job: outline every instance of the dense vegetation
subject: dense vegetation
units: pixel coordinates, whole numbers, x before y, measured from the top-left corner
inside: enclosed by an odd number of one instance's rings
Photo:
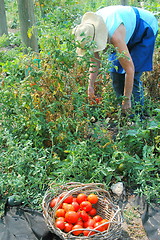
[[[8,37],[4,36],[0,37],[0,113],[1,117],[0,124],[0,182],[0,193],[2,208],[8,196],[15,194],[23,198],[24,203],[33,208],[41,209],[42,198],[49,185],[53,182],[59,182],[63,183],[69,181],[92,182],[103,182],[108,190],[112,182],[123,181],[127,190],[140,194],[144,194],[149,201],[159,201],[160,191],[160,159],[159,155],[160,149],[160,132],[159,83],[159,63],[160,35],[158,35],[155,49],[154,64],[154,72],[144,74],[144,80],[146,100],[145,105],[146,119],[141,122],[137,116],[134,120],[123,116],[120,109],[117,105],[108,72],[110,65],[106,60],[110,49],[103,55],[101,72],[96,83],[96,92],[102,97],[102,101],[92,104],[88,101],[87,94],[88,71],[90,51],[88,50],[87,57],[77,58],[75,50],[76,46],[71,31],[83,13],[87,11],[94,11],[98,8],[105,5],[107,1],[100,1],[88,0],[86,4],[80,1],[65,0],[59,1],[45,0],[41,5],[39,1],[35,1],[35,13],[37,20],[37,27],[40,53],[35,53],[28,49],[28,54],[24,53],[19,30],[19,22],[17,16],[17,6],[16,1],[7,0],[6,4],[9,33]],[[152,11],[158,16],[159,6],[157,1],[144,1],[144,7]],[[133,0],[128,4],[133,5]],[[108,4],[113,4],[111,0]]]

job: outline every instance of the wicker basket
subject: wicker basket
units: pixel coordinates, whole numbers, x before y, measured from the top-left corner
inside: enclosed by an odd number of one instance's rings
[[[71,182],[61,186],[52,184],[50,188],[46,193],[43,199],[42,205],[44,218],[49,229],[49,230],[57,235],[62,239],[67,240],[78,240],[82,239],[87,240],[96,240],[98,239],[115,240],[119,238],[121,234],[121,230],[122,218],[121,209],[116,205],[112,203],[110,195],[104,188],[104,185],[100,183],[92,183],[86,184],[74,182]],[[55,213],[57,209],[64,200],[71,194],[76,197],[78,194],[82,192],[86,194],[94,193],[97,194],[99,199],[97,205],[96,203],[97,214],[109,221],[109,226],[107,230],[102,232],[96,231],[95,235],[87,236],[76,236],[71,233],[73,232],[66,233],[55,227]],[[51,200],[55,197],[62,196],[61,193],[63,196],[59,202],[58,202],[54,208],[50,208],[49,204]],[[65,197],[64,195],[65,191]]]

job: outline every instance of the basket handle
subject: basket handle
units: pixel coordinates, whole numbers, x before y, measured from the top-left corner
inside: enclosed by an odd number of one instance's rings
[[[87,188],[85,189],[92,187],[90,186],[96,187],[97,192],[98,191],[102,191],[102,189],[104,193],[105,192],[108,196],[108,197],[111,201],[111,197],[109,193],[109,192],[104,189],[104,184],[100,183],[91,183],[85,184],[77,182],[68,182],[70,183],[66,183],[63,187],[60,188],[64,189],[62,188],[66,186],[69,186],[69,188],[74,188],[72,187],[78,188],[75,190],[79,190],[78,187],[82,188],[83,189]],[[102,188],[99,188],[100,185]],[[77,185],[74,185],[75,184]]]
[[[104,187],[104,184],[100,183],[86,183],[88,184],[77,182],[67,182],[69,183],[65,183],[63,186],[61,185],[58,187],[62,188],[62,189],[66,187],[71,188],[76,187],[89,186],[87,187],[94,185],[94,186],[98,186],[98,185],[102,187]],[[58,184],[52,183],[51,182],[50,187],[55,184],[56,185]]]
[[[88,229],[84,228],[80,228],[78,229],[74,229],[67,233],[67,235],[68,235],[76,231],[80,230],[81,231],[85,231],[85,230],[94,232],[99,233],[101,233],[101,231],[95,229],[91,229],[87,228]],[[90,234],[89,232],[89,234],[88,237]]]
[[[86,183],[88,184],[77,182],[70,182],[68,183],[67,183],[63,186],[67,186],[72,188],[73,186],[76,187],[87,186],[87,187],[95,185],[93,186],[99,186],[104,187],[104,184],[100,183]]]

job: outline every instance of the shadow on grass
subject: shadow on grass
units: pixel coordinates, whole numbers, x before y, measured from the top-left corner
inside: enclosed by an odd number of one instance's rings
[[[127,231],[123,230],[122,229],[122,234],[120,238],[117,240],[131,240],[134,239],[130,237]]]

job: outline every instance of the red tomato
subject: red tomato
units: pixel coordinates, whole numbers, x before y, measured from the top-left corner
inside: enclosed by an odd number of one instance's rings
[[[72,203],[73,197],[74,196],[70,195],[69,196],[65,198],[63,202],[66,203]],[[67,192],[63,192],[60,196],[60,200],[61,199],[67,195]]]
[[[95,222],[96,223],[94,219],[89,219],[88,221],[84,222],[84,227],[86,228],[92,226],[90,227],[94,227]]]
[[[63,202],[64,203],[66,203],[71,204],[73,199],[73,196],[71,195],[67,197]]]
[[[96,222],[94,226],[95,229],[102,232],[106,230],[104,226],[101,226],[101,222]]]
[[[89,215],[83,210],[81,211],[80,212],[80,216],[84,222],[87,221],[88,221],[89,217]]]
[[[34,86],[38,84],[35,83],[30,83],[30,86]]]
[[[52,199],[50,203],[50,207],[52,208],[56,206],[56,203],[57,205],[60,200],[61,199],[57,197],[53,199]],[[61,208],[62,208],[62,204],[60,204],[58,208],[58,209]]]
[[[84,230],[79,230],[77,229],[82,229],[82,226],[77,224],[73,226],[72,230],[77,230],[73,232],[72,233],[77,236],[78,235],[80,235],[83,231]]]
[[[74,211],[74,206],[72,204],[64,203],[63,202],[62,207],[66,212],[69,211]]]
[[[87,200],[87,198],[86,194],[82,193],[78,194],[77,198],[77,202],[80,204],[82,202]]]
[[[78,212],[77,211],[79,210],[80,206],[76,201],[74,202],[72,202],[72,206],[74,207],[74,211]]]
[[[98,211],[94,208],[93,208],[87,213],[91,216],[95,216],[97,212]]]
[[[58,202],[58,197],[54,198],[50,201],[50,203],[49,205],[52,209]]]
[[[75,197],[74,196],[72,202],[77,202],[77,198]]]
[[[65,220],[69,223],[76,223],[78,220],[79,216],[77,212],[73,211],[70,211],[66,212],[65,216]]]
[[[88,201],[84,201],[80,203],[80,209],[85,211],[88,212],[92,209],[92,204]]]
[[[108,229],[109,225],[108,221],[110,220],[104,219],[99,223],[104,224],[105,223],[107,224],[103,225],[106,231]]]
[[[96,194],[92,193],[88,195],[87,200],[92,204],[96,204],[98,201],[98,196]]]
[[[64,217],[66,212],[65,211],[64,209],[57,209],[55,213],[55,216],[58,217]]]
[[[62,208],[62,204],[61,203],[57,209],[61,209]]]
[[[83,219],[79,219],[76,224],[81,225],[83,228],[84,222],[81,220]]]
[[[99,98],[94,99],[96,100],[96,103],[99,103],[100,102]]]
[[[64,221],[65,223],[65,218],[63,217],[59,217],[55,220],[58,221]]]
[[[64,221],[59,221],[61,220],[55,222],[55,226],[61,230],[63,230],[65,228],[65,224]]]
[[[84,236],[89,236],[95,234],[97,232],[86,230],[84,230],[83,233]],[[89,227],[86,228],[88,229],[95,229],[91,226]]]
[[[66,232],[70,232],[72,230],[73,226],[71,223],[65,223],[64,231]]]
[[[103,218],[101,216],[97,215],[92,218],[97,222],[99,222],[103,220]]]
[[[79,209],[77,212],[78,216],[78,218],[81,218],[81,211]]]
[[[66,203],[62,203],[62,207],[66,212],[67,206],[68,208],[68,204]]]

